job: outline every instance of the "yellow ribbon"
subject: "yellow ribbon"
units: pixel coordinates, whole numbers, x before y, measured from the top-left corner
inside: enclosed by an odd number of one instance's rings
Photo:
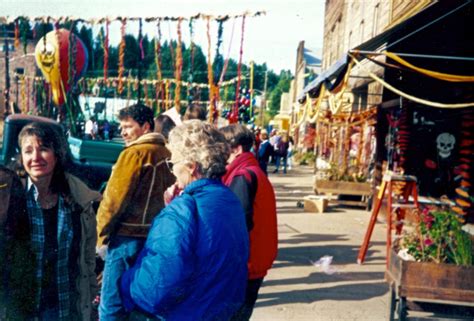
[[[395,88],[374,74],[368,70],[350,53],[348,54],[360,68],[366,72],[373,79],[380,83],[386,88],[390,90],[398,95],[415,102],[425,105],[438,108],[459,108],[474,107],[474,102],[468,103],[448,104],[430,101],[413,96],[401,91],[401,90]]]
[[[453,82],[474,82],[474,76],[469,76],[455,75],[444,73],[429,70],[414,66],[405,60],[393,53],[389,52],[383,52],[386,56],[396,61],[404,66],[423,74],[435,78],[442,80]]]

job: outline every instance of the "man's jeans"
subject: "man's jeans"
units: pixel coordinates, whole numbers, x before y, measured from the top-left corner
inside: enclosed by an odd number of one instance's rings
[[[124,271],[128,269],[133,263],[140,250],[141,250],[146,239],[140,238],[117,236],[112,239],[109,245],[107,252],[103,274],[101,294],[99,309],[99,318],[101,321],[118,320],[126,319],[127,315],[123,307],[119,291],[119,281]]]

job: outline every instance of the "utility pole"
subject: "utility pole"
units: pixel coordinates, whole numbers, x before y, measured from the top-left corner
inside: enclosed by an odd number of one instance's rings
[[[253,91],[254,73],[254,63],[252,60],[250,63],[250,119],[254,118],[253,117]]]
[[[264,89],[263,94],[263,98],[261,104],[260,117],[260,121],[262,128],[264,125],[264,115],[266,107],[267,99],[266,100],[267,90],[268,74],[268,70],[265,71]]]

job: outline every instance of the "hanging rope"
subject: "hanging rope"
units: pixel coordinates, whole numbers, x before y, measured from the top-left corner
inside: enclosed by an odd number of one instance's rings
[[[444,103],[434,102],[423,99],[410,95],[395,88],[365,68],[352,54],[348,53],[348,54],[360,68],[366,72],[373,79],[380,83],[386,88],[390,90],[400,96],[412,101],[416,102],[420,104],[438,108],[457,108],[474,107],[474,102],[468,103],[448,104]]]
[[[173,42],[171,40],[169,42],[169,46],[170,54],[171,58],[172,66],[171,66],[174,71],[176,68],[174,55],[174,51]],[[171,34],[171,26],[169,20],[168,22],[168,35],[170,40],[171,39],[172,39]]]
[[[207,33],[208,51],[208,73],[209,95],[209,108],[208,117],[209,123],[213,124],[214,104],[214,92],[213,87],[214,89],[213,74],[211,55],[211,45],[210,24],[210,20],[208,17],[207,21],[206,28]]]
[[[180,112],[181,102],[180,104],[181,98],[181,76],[183,63],[182,56],[182,44],[181,23],[181,19],[178,20],[177,29],[178,41],[177,45],[176,56],[176,64],[175,77],[176,81],[175,94],[175,107],[178,112]]]
[[[119,55],[118,76],[118,87],[117,89],[119,94],[122,94],[124,85],[123,84],[124,78],[123,80],[125,68],[124,67],[124,59],[126,43],[125,41],[126,29],[126,22],[128,21],[124,17],[121,21],[121,39],[119,47]]]
[[[237,122],[238,118],[239,99],[241,78],[241,67],[242,63],[243,51],[245,20],[246,16],[244,15],[242,18],[241,37],[241,41],[239,55],[239,61],[237,71],[237,76],[238,78],[236,88],[236,93],[234,109],[229,120],[230,123],[234,123]]]
[[[221,86],[223,82],[224,78],[228,65],[229,62],[231,49],[233,41],[234,32],[236,20],[235,18],[233,21],[231,32],[231,33],[228,50],[227,55],[220,77],[219,82],[219,86]]]
[[[138,67],[138,74],[137,76],[138,80],[137,89],[137,101],[140,102],[141,100],[141,90],[142,70],[144,57],[143,50],[143,44],[142,46],[143,40],[142,30],[143,26],[142,23],[142,19],[139,19],[139,30],[138,39],[140,47],[140,51],[141,53],[139,58]]]
[[[4,24],[3,27],[4,44],[5,52],[5,80],[4,97],[5,107],[4,116],[3,114],[5,120],[9,114],[10,102],[10,86],[9,65],[9,46],[7,33],[6,24]]]

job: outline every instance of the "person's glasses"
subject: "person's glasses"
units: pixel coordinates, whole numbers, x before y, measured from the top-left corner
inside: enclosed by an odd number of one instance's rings
[[[172,172],[173,174],[173,169],[174,165],[178,164],[184,161],[185,160],[181,160],[173,162],[169,158],[165,160],[167,166],[171,173]]]

